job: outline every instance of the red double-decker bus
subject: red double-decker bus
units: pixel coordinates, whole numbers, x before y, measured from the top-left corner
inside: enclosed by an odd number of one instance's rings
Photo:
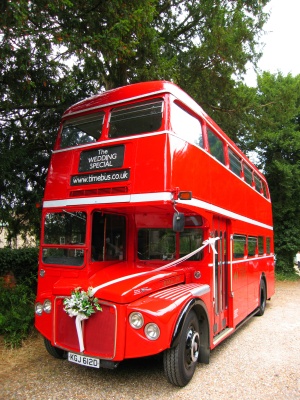
[[[274,293],[274,255],[271,202],[267,182],[262,174],[201,108],[198,104],[176,85],[162,80],[130,85],[105,92],[75,104],[64,113],[50,164],[43,202],[41,243],[35,325],[44,338],[46,348],[53,357],[67,357],[69,361],[97,368],[114,368],[124,359],[143,357],[162,353],[166,378],[177,386],[185,386],[192,377],[198,362],[208,363],[211,350],[231,334],[252,315],[263,315],[268,300]]]

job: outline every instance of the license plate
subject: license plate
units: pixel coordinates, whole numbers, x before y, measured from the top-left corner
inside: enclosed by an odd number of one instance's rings
[[[100,360],[96,358],[84,356],[79,354],[69,352],[68,355],[68,361],[78,364],[94,368],[100,368]]]

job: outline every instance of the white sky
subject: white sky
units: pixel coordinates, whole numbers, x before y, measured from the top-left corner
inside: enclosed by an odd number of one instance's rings
[[[300,74],[300,23],[299,19],[300,15],[300,0],[271,0],[265,8],[265,11],[270,11],[270,16],[268,22],[264,25],[265,34],[260,38],[263,45],[262,50],[263,55],[258,64],[260,72],[264,71],[268,71],[274,74],[280,71],[285,77],[289,72],[294,76]],[[255,74],[251,68],[249,68],[245,81],[246,85],[256,86],[256,78]]]

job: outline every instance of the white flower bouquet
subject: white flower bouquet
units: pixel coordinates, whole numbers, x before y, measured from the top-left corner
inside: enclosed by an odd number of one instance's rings
[[[63,303],[64,305],[64,311],[71,317],[80,315],[83,319],[87,319],[93,314],[97,311],[103,311],[99,303],[97,298],[94,297],[92,293],[93,288],[91,287],[85,292],[79,287],[73,290],[70,297],[64,299]]]

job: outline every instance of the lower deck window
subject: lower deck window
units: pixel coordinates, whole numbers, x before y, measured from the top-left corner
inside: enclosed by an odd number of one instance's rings
[[[201,247],[203,239],[203,231],[200,229],[185,229],[185,231],[181,233],[175,233],[172,229],[158,228],[152,228],[150,229],[140,229],[138,233],[138,258],[144,260],[173,260],[184,256]],[[188,259],[195,261],[201,259],[202,255],[200,252]]]
[[[42,259],[45,264],[51,264],[69,266],[79,266],[83,265],[84,259],[84,246],[86,238],[86,221],[87,217],[85,212],[77,211],[72,212],[64,210],[63,211],[46,214],[44,221],[44,229],[43,246]]]
[[[234,235],[233,238],[233,257],[236,258],[243,258],[245,254],[246,242],[246,236],[244,235]]]
[[[248,256],[254,256],[256,254],[257,244],[257,238],[255,237],[248,237]]]
[[[243,258],[247,256],[249,258],[253,257],[262,256],[265,254],[271,254],[271,237],[257,236],[259,237],[237,234],[233,234],[233,258],[236,259]],[[264,244],[266,241],[266,251],[264,248]]]
[[[262,236],[258,236],[258,253],[259,255],[263,255],[264,253],[264,237]]]
[[[71,248],[43,248],[43,262],[46,264],[54,264],[64,266],[82,266],[84,261],[84,250],[79,248],[69,249]]]
[[[124,216],[113,214],[104,214],[101,212],[94,212],[92,222],[92,248],[91,246],[92,261],[124,260],[125,245],[126,225],[126,220]]]

